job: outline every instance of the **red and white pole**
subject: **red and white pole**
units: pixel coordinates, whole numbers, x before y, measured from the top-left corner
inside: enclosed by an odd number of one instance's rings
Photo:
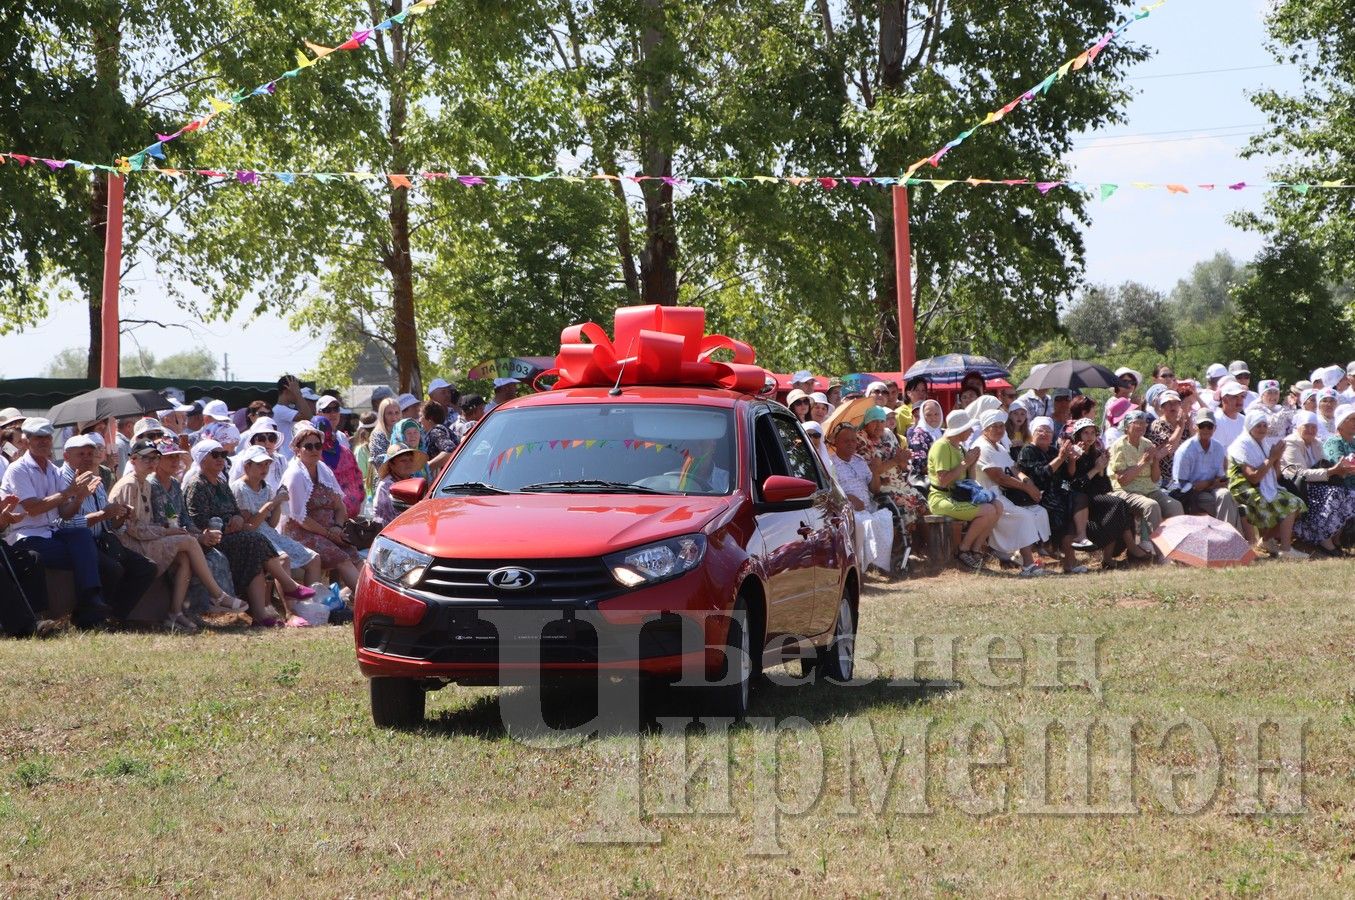
[[[896,184],[893,188],[893,204],[896,268],[899,349],[900,353],[900,372],[906,372],[916,361],[916,343],[912,296],[912,281],[911,248],[907,188]]]
[[[120,346],[119,288],[122,259],[124,188],[123,176],[109,173],[108,178],[108,194],[101,316],[101,387],[117,387],[119,380]]]

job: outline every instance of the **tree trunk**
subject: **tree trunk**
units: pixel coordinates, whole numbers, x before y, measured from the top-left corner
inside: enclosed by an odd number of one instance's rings
[[[642,160],[645,174],[656,179],[671,178],[674,140],[673,127],[671,61],[665,58],[671,50],[662,0],[643,0],[644,18],[641,33],[641,68],[646,74],[644,102],[647,123],[642,138]],[[673,205],[673,184],[660,180],[643,182],[646,223],[645,248],[641,255],[641,297],[645,304],[676,305],[678,294],[678,244]]]
[[[392,306],[399,391],[414,392],[422,389],[412,273],[412,259],[409,217],[408,190],[391,186],[388,218],[390,226],[390,246],[384,262],[392,278]],[[407,59],[402,25],[398,24],[390,29],[392,78],[390,97],[390,114],[389,133],[392,173],[407,173],[409,161],[404,147],[403,138],[407,122],[408,100],[404,80]]]
[[[103,251],[106,236],[108,207],[108,184],[106,175],[96,175],[91,181],[88,221],[98,251],[89,255],[90,263],[83,285],[87,301],[89,332],[89,349],[87,363],[87,377],[99,383],[103,355],[102,328]],[[94,49],[94,71],[97,83],[104,96],[117,97],[121,87],[120,52],[120,16],[115,5],[109,21],[96,25],[92,37]]]

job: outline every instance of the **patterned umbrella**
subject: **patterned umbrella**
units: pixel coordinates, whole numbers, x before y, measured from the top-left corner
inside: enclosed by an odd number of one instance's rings
[[[1152,541],[1166,558],[1197,567],[1224,567],[1250,564],[1256,557],[1254,549],[1240,532],[1221,520],[1208,516],[1178,516],[1166,520],[1152,536]]]
[[[905,380],[920,375],[925,376],[932,384],[945,383],[959,383],[968,372],[977,371],[987,380],[993,378],[1009,378],[1010,372],[989,357],[958,354],[948,354],[920,360],[910,367],[904,375]]]

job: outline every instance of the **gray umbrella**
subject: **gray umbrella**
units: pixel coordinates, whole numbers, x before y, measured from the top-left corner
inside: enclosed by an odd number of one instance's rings
[[[98,388],[58,404],[49,411],[48,418],[56,427],[106,419],[139,415],[172,408],[173,404],[160,394],[151,390],[134,390],[115,388]]]
[[[1098,364],[1077,360],[1069,360],[1047,365],[1039,371],[1032,373],[1020,386],[1020,390],[1088,388],[1112,388],[1119,385],[1119,379],[1112,371]]]

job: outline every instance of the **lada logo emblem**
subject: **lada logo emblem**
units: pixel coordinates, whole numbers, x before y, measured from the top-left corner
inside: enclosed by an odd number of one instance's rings
[[[502,590],[519,590],[527,588],[535,583],[536,577],[531,571],[515,567],[505,567],[493,571],[488,574],[487,578],[489,585]]]

